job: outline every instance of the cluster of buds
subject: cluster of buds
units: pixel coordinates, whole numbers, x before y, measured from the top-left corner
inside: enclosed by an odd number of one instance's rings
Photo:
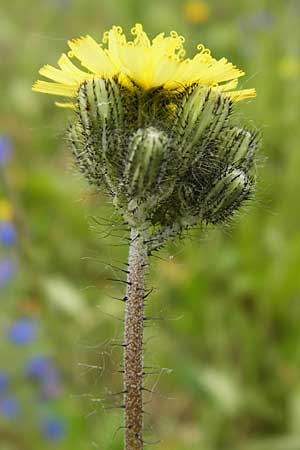
[[[185,229],[200,223],[215,224],[226,221],[253,192],[255,180],[254,168],[255,156],[259,141],[257,134],[235,125],[232,119],[233,103],[229,96],[213,88],[194,85],[175,92],[158,88],[146,91],[139,88],[129,89],[119,84],[116,79],[95,79],[84,82],[80,87],[77,98],[77,119],[69,128],[68,137],[79,168],[91,183],[107,191],[126,222],[132,227],[151,236],[154,248],[161,245],[172,236],[179,234]]]

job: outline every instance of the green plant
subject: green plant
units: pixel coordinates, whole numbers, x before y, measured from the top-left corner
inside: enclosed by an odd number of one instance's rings
[[[228,220],[252,193],[255,185],[255,157],[259,141],[257,134],[236,125],[233,115],[235,101],[255,96],[255,90],[233,91],[237,84],[237,78],[244,74],[223,58],[217,62],[202,45],[193,60],[184,60],[183,39],[173,32],[170,37],[158,36],[151,43],[139,24],[132,30],[136,37],[134,43],[128,43],[120,28],[116,27],[104,35],[104,43],[109,42],[109,48],[105,50],[90,37],[70,41],[71,57],[76,56],[90,72],[80,71],[64,54],[59,61],[60,70],[47,65],[39,72],[56,83],[38,81],[34,87],[37,91],[73,97],[76,102],[64,105],[75,109],[76,116],[68,131],[68,139],[79,168],[91,184],[107,192],[123,220],[131,228],[128,266],[124,339],[124,368],[125,450],[139,450],[143,449],[143,346],[145,275],[149,256],[168,241],[182,235],[185,230],[198,224],[217,224]]]

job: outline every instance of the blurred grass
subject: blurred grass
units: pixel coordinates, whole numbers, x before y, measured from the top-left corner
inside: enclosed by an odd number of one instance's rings
[[[92,192],[76,172],[64,143],[64,131],[69,117],[66,111],[55,108],[52,98],[32,93],[31,86],[40,67],[46,63],[54,64],[66,47],[66,39],[88,33],[97,38],[113,24],[121,24],[127,31],[137,21],[142,21],[150,35],[174,29],[185,36],[189,53],[201,41],[218,57],[225,56],[247,72],[242,87],[257,87],[258,98],[240,107],[239,118],[262,131],[264,143],[260,158],[257,200],[237,217],[232,225],[220,230],[209,230],[204,237],[195,231],[185,243],[172,244],[159,255],[164,259],[153,259],[149,285],[156,287],[149,306],[150,314],[167,318],[147,329],[146,361],[149,366],[164,368],[159,376],[149,377],[149,387],[158,383],[159,395],[153,395],[147,408],[151,414],[146,418],[149,443],[161,439],[155,449],[171,450],[300,450],[300,239],[299,178],[300,26],[299,1],[243,0],[209,1],[209,16],[199,24],[187,17],[184,0],[138,1],[29,0],[25,2],[12,0],[0,5],[1,106],[0,132],[11,136],[15,148],[13,161],[5,170],[7,183],[1,185],[0,194],[13,204],[18,232],[18,245],[13,251],[18,257],[18,273],[13,283],[1,291],[1,370],[7,370],[13,377],[12,388],[22,403],[22,413],[16,421],[0,420],[0,450],[54,448],[64,450],[91,448],[118,450],[122,448],[121,414],[117,411],[104,409],[99,400],[120,389],[120,377],[115,373],[122,353],[117,347],[110,348],[107,341],[121,337],[122,324],[110,316],[122,317],[122,305],[108,297],[122,293],[122,288],[107,281],[112,272],[105,262],[113,264],[126,259],[125,231],[117,225],[115,232],[124,238],[103,237],[116,217],[104,198]],[[35,389],[22,375],[22,367],[36,350],[52,354],[63,375],[64,389],[59,398],[47,403],[38,401]],[[4,332],[11,320],[28,313],[41,323],[42,333],[32,348],[16,348],[8,342]],[[45,442],[39,431],[39,419],[49,413],[61,415],[67,423],[66,437],[57,443]]]

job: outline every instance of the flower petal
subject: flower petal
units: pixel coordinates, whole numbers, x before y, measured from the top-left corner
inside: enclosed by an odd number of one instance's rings
[[[78,58],[82,65],[93,73],[101,75],[110,77],[114,76],[117,72],[107,52],[103,50],[101,46],[93,39],[88,35],[78,39],[74,39],[68,42],[73,54]]]
[[[50,65],[45,65],[39,70],[39,74],[45,77],[58,83],[60,83],[68,85],[75,85],[77,84],[76,79],[75,81],[73,76],[62,70],[56,68]]]
[[[34,91],[44,93],[55,95],[65,96],[70,97],[75,97],[77,93],[77,87],[70,86],[63,84],[57,83],[53,83],[39,80],[33,85],[32,90]]]
[[[64,71],[64,73],[68,74],[78,83],[80,83],[90,77],[93,77],[90,74],[81,70],[74,65],[67,56],[66,54],[62,54],[62,55],[58,61],[58,64],[60,68]]]
[[[64,108],[76,109],[76,104],[72,103],[62,102],[55,102],[55,105],[59,107]]]
[[[256,91],[254,88],[249,88],[251,89],[237,90],[239,91],[228,92],[228,94],[230,97],[234,102],[238,102],[245,99],[249,98],[253,98],[257,96]]]

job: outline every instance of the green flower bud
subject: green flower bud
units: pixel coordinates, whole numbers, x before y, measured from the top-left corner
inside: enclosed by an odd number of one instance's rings
[[[223,94],[206,87],[194,86],[185,93],[177,113],[172,130],[178,146],[186,157],[195,157],[199,156],[199,145],[206,144],[215,139],[224,126],[231,112],[232,106],[231,100]]]
[[[81,123],[76,122],[71,126],[69,127],[68,134],[68,139],[71,144],[72,151],[79,170],[83,173],[90,183],[100,187],[104,180],[104,175],[101,163],[94,158],[93,159],[87,150],[85,143],[85,136]]]
[[[105,173],[106,184],[115,191],[116,187],[118,186],[122,170],[120,166],[125,155],[122,153],[124,136],[123,132],[124,128],[124,119],[123,100],[120,86],[113,80],[105,80],[97,78],[92,80],[87,81],[79,88],[77,106],[79,121],[83,130],[84,144],[87,153],[91,161],[102,166]]]
[[[202,214],[203,219],[208,222],[215,223],[225,220],[233,211],[238,208],[243,201],[248,198],[251,191],[251,183],[244,172],[238,169],[234,169],[220,178],[212,188],[207,196],[203,205]]]
[[[156,194],[160,196],[158,191],[163,189],[164,177],[166,173],[166,161],[168,154],[168,148],[170,145],[169,139],[165,132],[152,127],[140,129],[135,132],[131,138],[128,145],[128,156],[125,168],[124,175],[125,182],[129,198],[142,199],[146,200]]]
[[[231,127],[223,133],[220,138],[220,144],[221,154],[233,165],[244,165],[248,166],[252,164],[259,143],[257,135],[245,129],[237,127]]]

